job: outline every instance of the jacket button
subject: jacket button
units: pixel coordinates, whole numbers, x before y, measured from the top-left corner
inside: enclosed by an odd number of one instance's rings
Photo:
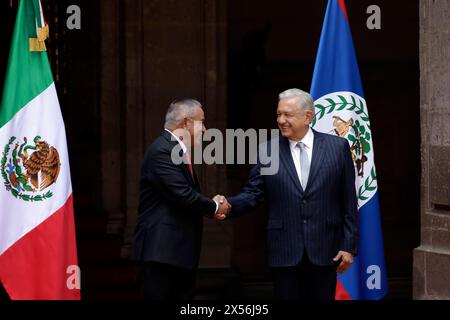
[[[307,220],[303,220],[303,223],[306,224],[307,224]]]
[[[303,199],[303,204],[306,204],[307,203],[307,199]]]

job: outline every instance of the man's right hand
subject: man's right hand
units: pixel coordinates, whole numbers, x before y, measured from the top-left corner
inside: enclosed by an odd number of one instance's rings
[[[226,198],[222,195],[216,195],[213,199],[214,201],[218,203],[219,207],[214,217],[215,220],[221,221],[225,219],[229,214],[231,210],[231,206],[228,202]]]

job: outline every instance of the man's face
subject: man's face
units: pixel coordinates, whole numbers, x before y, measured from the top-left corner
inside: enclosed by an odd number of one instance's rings
[[[202,108],[198,107],[196,107],[196,111],[194,116],[192,117],[187,119],[186,128],[188,131],[191,137],[191,141],[192,145],[197,146],[201,145],[203,133],[207,130],[206,129],[204,125],[205,117]]]
[[[306,111],[299,107],[299,103],[298,98],[292,98],[280,99],[278,104],[277,113],[277,123],[281,131],[281,135],[289,139],[298,141],[303,138],[307,131],[308,127],[312,120],[313,114],[311,111]]]

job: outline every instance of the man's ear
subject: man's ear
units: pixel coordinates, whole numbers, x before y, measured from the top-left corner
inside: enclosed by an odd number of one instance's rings
[[[307,112],[306,110],[306,116],[308,126],[310,123],[311,125],[312,120],[314,116],[314,113],[313,112],[308,110]]]

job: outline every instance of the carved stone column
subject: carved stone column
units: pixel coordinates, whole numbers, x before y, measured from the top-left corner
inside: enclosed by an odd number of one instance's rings
[[[146,148],[145,115],[145,93],[143,89],[145,76],[144,78],[143,62],[145,57],[143,49],[145,45],[143,41],[144,37],[143,32],[143,1],[127,0],[124,3],[124,45],[125,56],[123,68],[126,70],[125,76],[125,89],[126,100],[122,110],[126,128],[125,141],[125,200],[126,226],[124,234],[124,244],[122,248],[121,256],[127,258],[131,256],[132,244],[137,217],[137,213],[139,200],[139,188],[140,166]],[[154,126],[159,125],[155,123]]]
[[[204,47],[203,51],[204,57],[204,102],[206,111],[207,127],[220,129],[225,137],[225,132],[227,121],[227,100],[226,95],[227,91],[226,84],[227,79],[226,68],[227,50],[226,45],[226,0],[204,0],[204,11],[203,15],[204,23]],[[231,222],[218,222],[208,219],[204,219],[204,233],[200,263],[200,267],[229,267],[231,260],[231,252],[233,237],[233,230]],[[201,166],[201,180],[204,193],[210,197],[216,194],[228,195],[226,165],[221,165]]]
[[[100,5],[100,23],[101,41],[100,50],[101,72],[100,108],[101,126],[101,188],[102,208],[107,214],[107,233],[122,235],[125,223],[124,201],[123,167],[124,163],[123,152],[123,120],[121,116],[124,99],[123,78],[121,28],[121,0],[101,0]]]
[[[448,62],[450,58],[450,1],[446,0],[435,1],[421,0],[420,13],[420,56],[421,78],[421,125],[422,147],[421,218],[421,245],[414,250],[414,289],[413,294],[415,299],[450,299],[450,224],[450,80],[450,67]]]

